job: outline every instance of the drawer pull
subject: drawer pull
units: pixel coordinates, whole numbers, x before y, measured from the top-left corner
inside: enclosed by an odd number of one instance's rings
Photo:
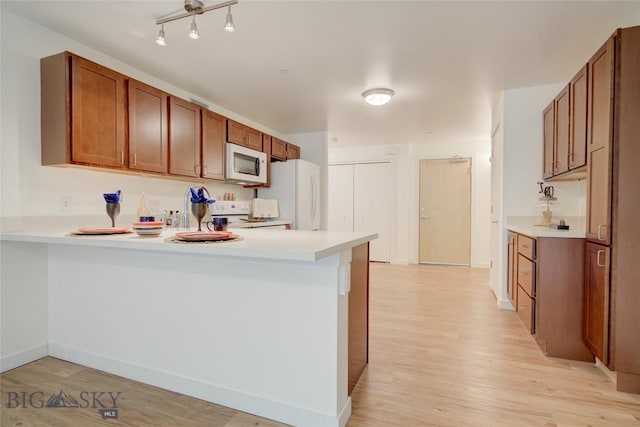
[[[528,309],[528,306],[526,305],[519,305],[519,309],[523,309],[524,310]]]
[[[521,270],[520,275],[525,276],[531,275],[530,274],[530,272],[528,271],[522,271]]]
[[[598,250],[597,253],[596,263],[598,267],[604,267],[605,265],[605,264],[600,262],[600,257],[602,253],[603,255],[605,251],[603,250]]]

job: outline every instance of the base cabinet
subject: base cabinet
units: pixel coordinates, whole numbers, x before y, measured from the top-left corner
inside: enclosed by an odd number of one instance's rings
[[[516,236],[515,265],[517,282],[515,307],[524,325],[534,336],[541,349],[547,356],[593,362],[593,356],[582,340],[583,320],[583,293],[584,239],[570,238],[530,237],[515,232]]]

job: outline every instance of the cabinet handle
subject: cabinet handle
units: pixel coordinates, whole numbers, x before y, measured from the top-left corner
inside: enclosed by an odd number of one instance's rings
[[[529,308],[528,307],[527,305],[519,305],[519,309],[525,310]]]
[[[602,237],[602,232],[601,234],[602,228],[607,226],[607,224],[600,224],[599,226],[598,224],[597,235],[597,239],[603,241],[606,239]]]
[[[121,151],[121,155],[120,164],[124,164],[124,151]]]
[[[196,164],[195,166],[194,164],[194,173],[197,175],[201,174],[200,173],[200,165]]]
[[[601,254],[603,254],[606,252],[603,250],[598,250],[597,253],[596,263],[598,267],[604,267],[605,265],[605,264],[600,262],[600,258]]]
[[[520,271],[520,274],[523,276],[527,276],[531,273],[528,271]]]
[[[528,250],[529,246],[529,245],[522,244],[521,247],[523,248],[527,248]]]
[[[133,165],[136,166],[137,164],[137,157],[135,151],[133,154]]]
[[[207,165],[204,165],[203,170],[203,176],[207,176],[208,174],[208,169]]]

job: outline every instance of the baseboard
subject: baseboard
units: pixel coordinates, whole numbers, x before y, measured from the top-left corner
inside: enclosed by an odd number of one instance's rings
[[[595,366],[603,372],[609,379],[614,385],[617,384],[617,375],[615,371],[611,371],[599,358],[595,357]]]
[[[345,427],[351,413],[351,398],[347,399],[337,416],[333,416],[290,405],[280,402],[203,382],[197,380],[150,368],[133,364],[125,361],[113,359],[56,343],[49,343],[49,355],[64,360],[165,389],[211,402],[295,426],[310,426]]]
[[[500,309],[515,311],[515,309],[512,304],[510,300],[506,299],[499,298],[498,300],[497,298],[497,303]]]
[[[42,358],[48,355],[48,347],[46,343],[44,343],[34,347],[2,357],[0,360],[0,372],[4,372],[32,362]]]

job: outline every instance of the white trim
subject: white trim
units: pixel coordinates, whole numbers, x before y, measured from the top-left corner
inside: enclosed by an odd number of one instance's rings
[[[515,309],[510,301],[511,300],[505,299],[500,298],[498,299],[497,300],[497,304],[500,309],[515,311]]]
[[[193,379],[111,358],[56,343],[49,343],[49,354],[54,357],[74,363],[100,370],[144,383],[232,408],[281,422],[297,426],[313,426],[344,427],[351,414],[351,399],[347,397],[337,416],[321,413],[256,396]]]
[[[48,346],[46,342],[41,344],[0,358],[0,372],[4,372],[35,361],[48,355]]]

